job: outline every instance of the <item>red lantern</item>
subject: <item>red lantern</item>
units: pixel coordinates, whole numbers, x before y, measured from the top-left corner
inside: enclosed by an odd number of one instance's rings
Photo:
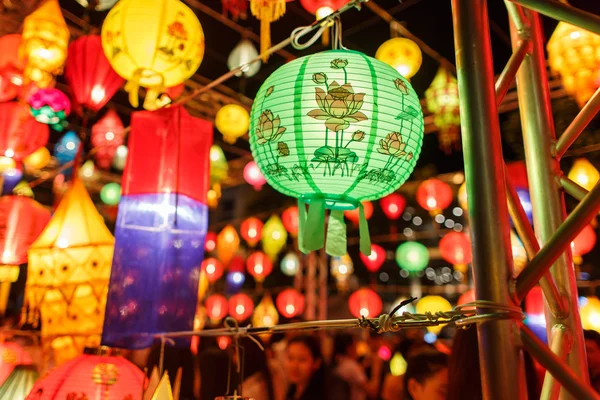
[[[591,225],[586,225],[585,227],[576,237],[571,243],[571,247],[574,259],[577,265],[581,263],[581,256],[582,256],[590,252],[595,246],[597,240],[595,232]]]
[[[304,9],[310,13],[317,16],[317,19],[321,19],[329,15],[340,8],[348,2],[348,0],[299,0]]]
[[[354,317],[359,318],[363,317],[372,318],[378,317],[381,313],[382,309],[382,301],[379,295],[373,290],[365,288],[361,288],[353,293],[349,298],[348,303],[350,312]]]
[[[244,273],[246,260],[240,255],[234,255],[229,264],[227,269],[230,273],[237,272]]]
[[[208,231],[206,236],[205,243],[205,251],[207,252],[211,252],[215,250],[216,246],[217,235],[216,233],[212,231]]]
[[[50,373],[35,383],[28,397],[35,400],[92,399],[100,398],[107,399],[139,399],[144,387],[144,373],[136,366],[123,357],[103,356],[84,354],[50,371]]]
[[[272,271],[272,263],[269,257],[265,253],[258,251],[249,256],[246,262],[246,268],[250,275],[252,275],[257,282],[262,282]]]
[[[201,269],[205,271],[208,281],[212,283],[216,282],[223,274],[224,268],[221,262],[214,258],[208,258],[202,261]]]
[[[280,314],[289,319],[301,314],[304,310],[305,305],[305,301],[304,297],[301,293],[294,289],[288,288],[279,293],[276,300],[276,306]]]
[[[215,322],[219,321],[227,316],[229,307],[227,299],[223,296],[218,294],[214,294],[205,299],[204,304],[207,316],[211,321]]]
[[[109,169],[114,158],[118,147],[123,144],[125,136],[125,129],[123,124],[116,111],[111,108],[97,123],[92,126],[91,133],[91,142],[95,152],[96,165],[100,168],[105,169]]]
[[[356,209],[350,210],[345,211],[344,214],[346,218],[347,219],[356,225],[358,225],[359,221],[359,211],[357,207]],[[364,209],[365,217],[366,221],[370,219],[373,213],[373,206],[371,202],[369,201],[366,201],[362,202]]]
[[[449,263],[455,265],[456,269],[464,273],[466,269],[466,265],[472,262],[472,252],[470,240],[467,234],[463,232],[453,232],[448,233],[439,241],[439,248],[442,258]]]
[[[428,179],[419,185],[416,195],[417,201],[422,208],[429,211],[431,215],[439,214],[442,210],[446,208],[452,203],[453,195],[451,187],[446,183],[437,179]]]
[[[517,161],[517,162],[506,163],[506,172],[510,179],[510,180],[514,187],[525,188],[529,188],[526,166],[524,161]]]
[[[47,125],[37,122],[31,114],[28,106],[17,102],[0,103],[0,155],[13,158],[18,161],[20,161],[47,143],[49,136],[49,129]]]
[[[257,218],[253,217],[250,217],[243,221],[240,228],[240,232],[243,239],[247,242],[250,247],[253,247],[260,241],[263,227],[263,222]]]
[[[299,216],[298,206],[291,206],[285,210],[282,214],[282,221],[285,228],[292,237],[297,237],[298,232]]]
[[[21,34],[11,34],[0,37],[0,102],[11,100],[18,96],[23,82],[23,74],[24,65],[22,60],[19,56],[19,49],[21,42]]]
[[[50,212],[44,207],[32,199],[20,196],[2,196],[0,200],[0,265],[19,265],[27,262],[27,252],[32,243],[35,241],[47,224],[51,216]]]
[[[462,294],[459,298],[456,305],[460,305],[468,303],[474,302],[476,297],[475,294],[475,290],[473,289],[469,289],[468,291]]]
[[[229,300],[229,314],[235,319],[239,322],[241,322],[247,319],[252,315],[254,308],[253,302],[251,298],[245,294],[237,294],[232,296]]]
[[[261,190],[263,185],[266,183],[266,180],[262,173],[254,161],[250,161],[244,168],[243,175],[247,183],[254,187],[255,190]]]
[[[95,112],[99,111],[125,82],[111,67],[102,48],[101,37],[97,35],[87,35],[79,38],[70,43],[65,71],[65,77],[73,92],[75,103],[75,110],[82,115],[82,107]]]
[[[386,251],[380,246],[376,244],[371,244],[371,253],[367,257],[364,253],[360,253],[360,257],[363,263],[370,272],[377,272],[382,266],[386,259]]]
[[[18,344],[11,342],[5,342],[0,344],[0,386],[4,383],[17,365],[32,365],[32,360],[29,354]]]
[[[529,292],[526,296],[525,301],[525,312],[530,316],[535,316],[544,315],[544,303],[543,294],[542,290],[540,286],[534,286]]]
[[[406,202],[405,198],[401,195],[397,193],[393,193],[381,199],[380,202],[382,209],[388,219],[393,220],[397,220],[402,214],[406,206]]]

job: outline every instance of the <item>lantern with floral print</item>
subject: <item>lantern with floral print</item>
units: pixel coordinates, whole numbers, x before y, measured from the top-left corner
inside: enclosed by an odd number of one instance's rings
[[[111,109],[96,123],[92,127],[91,142],[95,150],[96,165],[100,168],[105,169],[109,169],[114,158],[118,147],[123,144],[125,133],[125,129],[121,120],[115,110]]]
[[[64,127],[64,120],[70,113],[71,108],[70,101],[66,95],[57,89],[51,88],[47,89],[41,89],[32,94],[27,101],[31,107],[31,112],[35,119],[39,122],[49,125],[54,129],[58,131],[62,131]]]
[[[440,67],[430,86],[425,93],[427,107],[434,117],[434,123],[439,130],[438,139],[440,147],[447,155],[454,150],[460,150],[460,116],[457,79],[448,72],[444,67]]]
[[[270,185],[281,192],[299,199],[299,246],[303,253],[322,248],[325,242],[325,209],[331,209],[328,225],[328,237],[326,250],[329,254],[340,256],[346,253],[344,210],[362,209],[361,201],[378,199],[394,191],[407,179],[414,168],[421,148],[423,136],[423,119],[418,97],[406,79],[388,65],[357,52],[345,50],[331,50],[294,60],[277,69],[265,82],[258,92],[251,112],[250,141],[253,156]],[[367,254],[370,250],[370,243],[364,211],[360,211],[361,251]],[[307,216],[305,204],[311,205]]]

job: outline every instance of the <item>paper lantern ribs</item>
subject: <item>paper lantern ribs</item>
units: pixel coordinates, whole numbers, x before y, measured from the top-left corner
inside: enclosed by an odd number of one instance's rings
[[[151,112],[137,112],[132,115],[128,162],[123,175],[121,197],[115,230],[116,242],[102,343],[111,346],[129,348],[140,348],[152,345],[155,333],[165,331],[192,330],[196,305],[200,269],[204,254],[204,242],[207,231],[208,213],[206,201],[209,179],[209,150],[212,143],[212,124],[192,117],[180,105]]]

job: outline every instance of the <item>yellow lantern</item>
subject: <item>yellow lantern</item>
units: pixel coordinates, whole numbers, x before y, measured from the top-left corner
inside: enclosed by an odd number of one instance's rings
[[[35,170],[39,170],[45,167],[51,160],[51,156],[49,150],[45,147],[41,147],[24,159],[24,163],[26,168]]]
[[[62,73],[62,69],[67,57],[68,45],[70,34],[66,23],[63,17],[58,0],[45,0],[38,9],[25,18],[23,25],[22,41],[20,48],[20,57],[27,61],[24,75],[28,80],[35,82],[37,86],[42,88],[50,86],[54,80],[53,76]]]
[[[410,39],[404,38],[392,38],[383,43],[376,52],[375,58],[393,67],[403,76],[408,79],[409,79],[417,73],[422,63],[422,54],[418,45]]]
[[[560,74],[566,91],[575,98],[579,106],[583,106],[600,85],[600,36],[596,34],[564,22],[559,22],[547,45],[549,65],[552,71]]]
[[[226,225],[217,236],[216,250],[219,260],[226,266],[229,264],[233,257],[237,252],[239,248],[240,244],[240,239],[238,233],[232,225]]]
[[[201,269],[200,274],[198,289],[198,293],[197,298],[199,303],[203,300],[207,292],[209,286],[209,282],[206,273],[204,269]]]
[[[134,107],[138,107],[138,90],[140,86],[147,88],[144,108],[153,109],[157,107],[158,96],[168,87],[177,86],[192,76],[201,63],[205,47],[203,30],[193,11],[179,0],[121,0],[111,9],[104,22],[101,33],[103,50],[111,65],[119,75],[128,80],[125,89],[129,94],[130,102]]]
[[[207,194],[207,202],[210,208],[216,208],[221,195],[221,182],[228,177],[228,164],[222,149],[217,145],[212,145],[210,149],[210,188]]]
[[[274,261],[277,257],[277,256],[283,249],[286,245],[288,236],[287,232],[279,216],[274,214],[265,223],[262,230],[262,243],[263,251]]]
[[[417,302],[416,307],[416,313],[420,314],[424,314],[428,312],[434,314],[438,312],[447,312],[452,310],[451,304],[444,298],[440,296],[434,295],[430,295],[422,298]],[[442,324],[433,326],[426,327],[428,331],[437,335],[441,332],[442,328],[447,324]]]
[[[79,180],[74,180],[71,187],[65,194],[49,223],[28,252],[28,273],[25,291],[25,303],[24,308],[27,312],[27,322],[36,325],[41,321],[41,337],[45,348],[59,349],[62,354],[79,355],[86,346],[97,347],[100,343],[100,334],[102,329],[113,253],[114,239],[94,205],[83,185]]]
[[[286,0],[250,0],[250,7],[252,15],[256,17],[260,22],[260,50],[261,54],[266,52],[271,46],[270,23],[276,21],[285,14],[286,8]],[[263,62],[267,63],[268,57],[266,55],[262,57]]]
[[[457,195],[459,204],[461,208],[465,211],[469,210],[468,209],[467,194],[466,182],[464,182],[459,188]]]
[[[336,282],[339,290],[347,290],[347,284],[349,277],[354,273],[353,261],[347,253],[346,255],[339,257],[335,256],[331,257],[330,266],[330,271]]]
[[[568,178],[578,184],[582,187],[589,191],[593,188],[600,178],[600,173],[587,159],[583,158],[578,158],[574,163],[571,169],[568,174]]]
[[[238,138],[248,132],[250,119],[248,111],[243,107],[237,104],[228,104],[219,109],[216,115],[215,121],[215,125],[219,131],[223,134],[223,138],[227,143],[234,144]]]
[[[447,154],[451,153],[453,149],[460,150],[460,117],[457,79],[443,67],[440,67],[430,86],[425,93],[427,107],[434,117],[434,123],[439,130],[438,137],[441,149]]]
[[[582,324],[584,329],[600,332],[600,301],[597,297],[593,296],[587,298],[587,302],[580,308],[580,313]]]
[[[279,320],[279,315],[271,297],[269,294],[266,294],[260,302],[255,308],[252,318],[252,322],[253,326],[262,327],[267,327],[272,326],[277,324]]]

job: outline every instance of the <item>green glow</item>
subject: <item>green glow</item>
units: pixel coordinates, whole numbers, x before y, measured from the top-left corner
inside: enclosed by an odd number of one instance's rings
[[[397,247],[396,254],[396,261],[400,268],[409,272],[418,272],[423,270],[427,267],[429,260],[429,254],[427,248],[422,244],[418,242],[406,242]]]
[[[121,185],[117,183],[108,183],[102,187],[100,193],[100,197],[103,202],[108,205],[115,205],[119,203],[121,196]]]

